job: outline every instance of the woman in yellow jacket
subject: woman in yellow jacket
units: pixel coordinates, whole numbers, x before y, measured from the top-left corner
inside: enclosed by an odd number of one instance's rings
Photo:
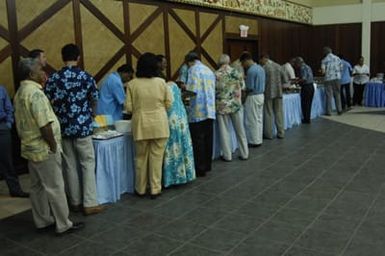
[[[168,119],[166,109],[170,107],[172,102],[172,95],[164,79],[158,78],[159,72],[156,55],[149,53],[145,53],[138,60],[137,67],[136,78],[130,81],[127,87],[126,108],[127,112],[132,113],[132,128],[136,151],[136,170],[135,191],[137,195],[142,196],[146,194],[147,183],[150,183],[151,194],[151,198],[154,199],[161,194],[162,165],[165,148],[169,134],[169,130]]]

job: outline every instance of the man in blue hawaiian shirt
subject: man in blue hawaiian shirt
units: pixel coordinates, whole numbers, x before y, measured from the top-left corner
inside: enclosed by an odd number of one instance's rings
[[[199,177],[205,176],[207,172],[211,170],[211,164],[213,148],[213,122],[216,118],[215,101],[215,88],[216,78],[214,73],[200,61],[198,55],[194,52],[190,52],[186,57],[186,61],[189,67],[188,74],[188,79],[186,85],[187,90],[195,92],[197,96],[192,98],[188,110],[189,123],[193,145],[194,157],[196,171],[196,175]]]
[[[45,91],[52,104],[61,126],[63,141],[63,163],[64,175],[67,181],[70,204],[74,210],[79,210],[82,206],[85,215],[95,214],[100,212],[104,209],[98,205],[96,192],[95,169],[95,159],[92,141],[93,123],[94,110],[98,99],[98,93],[94,78],[86,72],[82,70],[77,66],[80,58],[80,50],[75,44],[68,44],[63,47],[61,52],[65,66],[60,70],[50,76],[46,84]],[[81,167],[81,173],[76,169]]]

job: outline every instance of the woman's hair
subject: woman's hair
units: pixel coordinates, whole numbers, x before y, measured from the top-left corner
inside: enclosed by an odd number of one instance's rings
[[[143,53],[145,54],[141,55],[138,61],[137,66],[136,77],[141,78],[150,78],[157,77],[159,74],[159,69],[158,60],[156,55],[152,53]]]

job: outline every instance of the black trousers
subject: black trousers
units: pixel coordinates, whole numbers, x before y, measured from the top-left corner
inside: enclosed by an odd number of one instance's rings
[[[354,86],[353,101],[353,105],[362,105],[364,89],[365,89],[366,84],[358,84],[354,83],[353,86]]]
[[[350,83],[346,83],[348,84],[341,84],[341,101],[342,109],[346,109],[346,107],[350,108],[351,106],[351,96],[350,87]]]
[[[203,121],[189,124],[192,140],[194,155],[194,160],[195,164],[196,172],[198,176],[204,175],[206,172],[211,171],[211,167],[213,148],[213,119],[208,119]]]
[[[14,170],[12,158],[12,145],[11,134],[10,130],[6,129],[0,129],[0,143],[2,152],[0,154],[0,174],[5,180],[8,186],[8,187],[10,194],[16,194],[20,192],[21,192],[21,190],[17,175]]]
[[[311,110],[314,93],[314,88],[313,84],[303,84],[301,88],[301,106],[302,110],[303,118],[304,123],[310,123],[311,117]]]

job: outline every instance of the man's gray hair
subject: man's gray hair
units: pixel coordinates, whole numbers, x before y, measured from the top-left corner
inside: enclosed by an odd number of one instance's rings
[[[22,58],[19,62],[18,67],[18,71],[19,77],[21,81],[28,79],[30,76],[31,72],[36,64],[38,63],[38,61],[37,59],[29,58]]]
[[[227,64],[230,64],[230,59],[229,55],[226,54],[222,54],[219,59],[218,64],[220,66]]]
[[[332,53],[332,49],[331,48],[326,46],[326,47],[323,48],[323,50],[324,54],[328,54]]]
[[[305,63],[302,57],[296,57],[295,59],[295,63],[301,65]]]

